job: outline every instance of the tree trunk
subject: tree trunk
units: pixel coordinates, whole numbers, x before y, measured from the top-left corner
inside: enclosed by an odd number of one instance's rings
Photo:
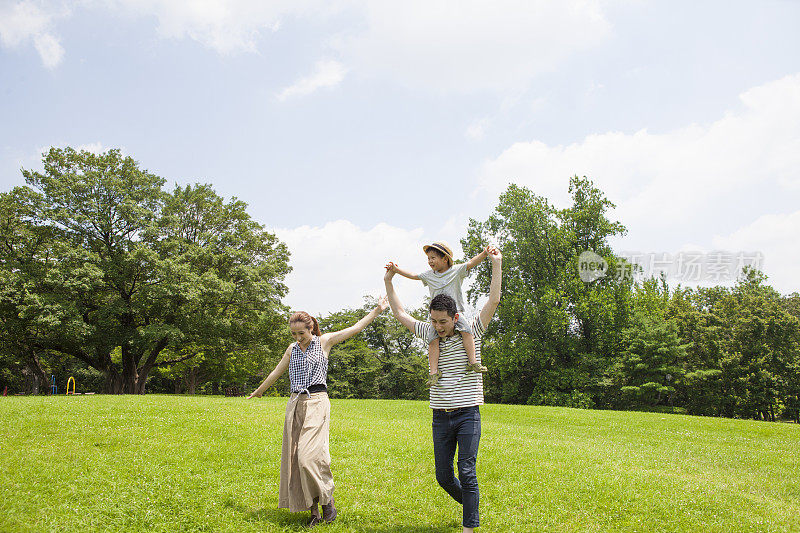
[[[147,379],[151,370],[155,367],[157,358],[160,353],[167,345],[168,339],[164,337],[156,343],[150,352],[141,368],[136,368],[136,362],[134,362],[134,371],[137,372],[135,383],[134,393],[139,394],[144,394]],[[141,356],[135,360],[141,360]]]
[[[126,341],[121,347],[122,351],[123,376],[123,393],[136,394],[137,392],[138,369],[129,345]]]
[[[215,381],[213,382],[212,383],[212,394],[214,395],[218,395],[220,394],[219,389],[219,383]]]
[[[121,394],[123,391],[123,381],[122,376],[113,369],[107,369],[105,372],[106,376],[105,389],[106,393],[111,394]]]
[[[145,394],[145,389],[148,373],[141,372],[137,376],[134,392],[136,394]]]
[[[32,378],[31,385],[31,394],[38,395],[40,390],[40,386],[47,382],[47,377],[39,359],[35,352],[31,352],[26,362],[26,366]]]
[[[184,376],[186,381],[187,389],[187,393],[194,396],[198,378],[197,373],[198,367],[193,367],[186,370]]]

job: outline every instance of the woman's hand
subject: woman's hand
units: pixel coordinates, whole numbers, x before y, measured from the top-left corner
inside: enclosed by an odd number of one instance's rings
[[[487,246],[487,250],[490,259],[494,262],[502,262],[502,254],[499,248],[492,246]]]
[[[246,399],[249,399],[257,397],[261,397],[263,395],[254,390]]]

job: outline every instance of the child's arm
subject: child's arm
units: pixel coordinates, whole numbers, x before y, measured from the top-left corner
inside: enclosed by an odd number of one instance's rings
[[[467,262],[466,265],[467,270],[470,270],[476,266],[489,255],[489,246],[487,246],[482,252],[476,255]]]
[[[416,280],[420,280],[419,275],[404,270],[399,267],[396,263],[391,262],[386,265],[386,269],[409,279]]]

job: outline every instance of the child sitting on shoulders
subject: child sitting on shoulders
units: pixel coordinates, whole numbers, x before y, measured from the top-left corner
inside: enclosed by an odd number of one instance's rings
[[[453,265],[452,251],[445,241],[438,241],[422,247],[428,258],[428,264],[432,269],[416,275],[404,270],[391,261],[385,268],[412,280],[421,280],[423,284],[429,287],[431,297],[441,294],[447,294],[455,300],[457,308],[457,321],[455,327],[462,337],[469,364],[465,370],[469,371],[485,373],[487,368],[477,362],[474,338],[466,316],[461,286],[469,271],[480,263],[488,254],[488,247],[465,263]],[[428,386],[435,386],[441,377],[441,373],[438,368],[438,363],[440,351],[438,336],[435,329],[431,329],[431,338],[428,339],[429,375]]]

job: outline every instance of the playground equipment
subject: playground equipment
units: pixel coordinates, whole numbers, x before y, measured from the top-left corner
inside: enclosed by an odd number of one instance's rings
[[[75,395],[75,381],[74,377],[71,376],[68,380],[67,385],[66,395],[72,394]],[[70,392],[70,381],[72,384],[72,392]]]
[[[52,395],[56,395],[58,390],[58,388],[56,384],[55,377],[54,375],[51,375],[51,393]]]

